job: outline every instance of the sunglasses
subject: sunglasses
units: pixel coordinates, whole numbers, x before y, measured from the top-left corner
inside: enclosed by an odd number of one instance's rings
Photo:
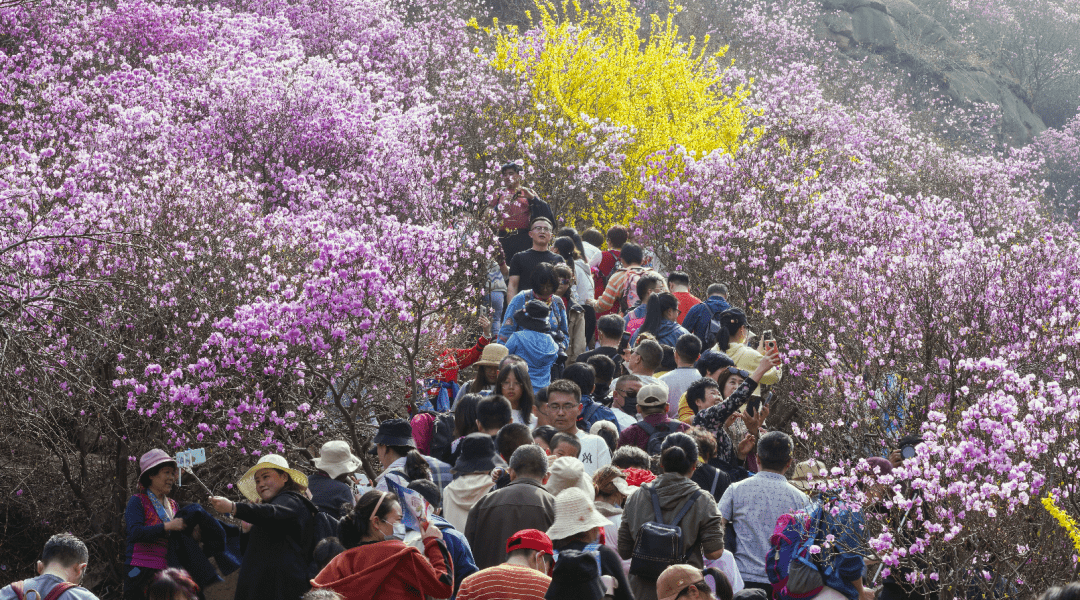
[[[727,367],[726,372],[727,372],[733,375],[737,375],[745,379],[749,378],[750,375],[748,371],[742,370],[732,366],[733,367]]]
[[[569,285],[571,282],[571,280],[566,278],[562,278],[561,280],[560,278],[560,284],[563,285]]]

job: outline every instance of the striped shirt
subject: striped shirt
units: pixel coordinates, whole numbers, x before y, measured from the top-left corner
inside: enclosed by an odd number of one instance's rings
[[[462,583],[457,596],[457,600],[543,600],[552,579],[546,575],[529,567],[507,564],[504,564],[482,570],[466,578]]]

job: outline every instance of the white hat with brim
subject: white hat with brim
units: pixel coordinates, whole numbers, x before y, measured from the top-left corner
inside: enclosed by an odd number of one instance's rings
[[[242,476],[237,485],[243,495],[253,502],[259,502],[260,498],[257,492],[254,478],[257,472],[264,469],[273,469],[285,472],[290,476],[291,480],[302,487],[307,488],[308,484],[306,475],[289,467],[287,460],[282,456],[275,454],[261,456],[257,465],[252,467]]]
[[[833,484],[833,480],[826,476],[819,474],[823,471],[828,471],[824,462],[811,460],[801,462],[796,465],[789,483],[801,491],[808,494],[815,488],[820,488],[821,484],[829,485]]]
[[[598,527],[603,527],[611,524],[610,520],[602,515],[595,507],[592,499],[580,489],[575,487],[566,489],[557,495],[555,499],[555,521],[546,533],[551,540],[565,539]]]
[[[314,466],[328,474],[330,478],[335,479],[342,474],[356,472],[361,467],[361,460],[353,454],[348,443],[341,440],[334,440],[324,443],[320,450],[320,457],[313,461]]]

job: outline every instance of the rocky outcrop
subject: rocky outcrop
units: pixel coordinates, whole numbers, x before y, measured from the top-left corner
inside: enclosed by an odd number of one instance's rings
[[[1042,119],[1033,112],[1017,81],[1006,72],[997,70],[974,57],[952,38],[947,30],[910,0],[818,0],[823,11],[816,25],[817,36],[834,41],[839,51],[849,58],[860,59],[873,55],[913,75],[911,81],[932,82],[953,102],[961,106],[973,103],[989,103],[999,107],[1001,116],[996,133],[1002,142],[1021,147],[1047,128]]]

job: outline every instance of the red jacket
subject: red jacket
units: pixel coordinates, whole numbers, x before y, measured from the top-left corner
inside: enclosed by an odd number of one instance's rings
[[[425,594],[437,598],[450,598],[454,592],[453,566],[444,544],[435,538],[425,538],[424,543],[425,551],[424,556],[415,548],[395,539],[355,547],[335,557],[312,581],[313,588],[329,588],[341,595],[346,600],[424,600]]]
[[[456,349],[450,348],[443,351],[440,355],[441,366],[438,371],[437,378],[440,382],[457,382],[459,370],[469,367],[480,359],[483,350],[490,341],[482,335],[472,348],[464,349]]]

